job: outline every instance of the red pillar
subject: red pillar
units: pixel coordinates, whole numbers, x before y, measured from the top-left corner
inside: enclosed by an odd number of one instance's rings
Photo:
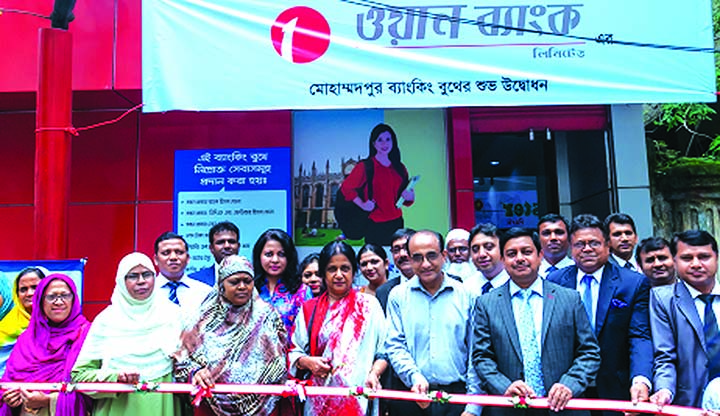
[[[72,122],[72,35],[65,30],[44,28],[39,30],[39,80],[37,96],[35,166],[34,197],[34,250],[36,259],[62,259],[68,256],[68,209],[70,186],[71,133],[60,130],[41,130],[45,128],[52,129],[70,127]]]
[[[451,186],[451,206],[453,223],[451,227],[459,227],[469,230],[475,226],[474,193],[470,115],[469,108],[448,108],[449,122],[448,135],[450,158]]]

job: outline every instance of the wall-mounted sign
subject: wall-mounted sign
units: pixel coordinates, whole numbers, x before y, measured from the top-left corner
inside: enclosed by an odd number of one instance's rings
[[[263,148],[259,149],[216,149],[175,151],[174,223],[176,231],[187,240],[192,259],[187,269],[189,273],[212,264],[214,260],[208,249],[208,230],[220,221],[233,221],[240,229],[240,254],[251,258],[252,246],[259,235],[268,228],[278,228],[291,231],[290,203],[291,165],[289,148]]]
[[[693,1],[692,7],[679,7],[675,0],[537,1],[511,0],[475,2],[439,0],[398,0],[390,2],[359,0],[256,1],[252,0],[143,0],[142,44],[144,111],[363,108],[424,108],[431,107],[567,104],[594,104],[715,101],[715,77],[710,0]]]

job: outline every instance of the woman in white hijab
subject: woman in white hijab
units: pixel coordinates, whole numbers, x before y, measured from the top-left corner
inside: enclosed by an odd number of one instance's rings
[[[170,356],[177,348],[181,328],[178,320],[179,308],[164,297],[155,295],[154,287],[155,275],[153,263],[145,254],[135,252],[127,255],[119,263],[111,304],[98,315],[92,325],[72,372],[73,382],[119,382],[123,383],[172,382],[172,363]],[[171,394],[106,394],[96,393],[91,395],[95,400],[93,414],[97,416],[134,415],[174,415],[179,412],[180,407]]]

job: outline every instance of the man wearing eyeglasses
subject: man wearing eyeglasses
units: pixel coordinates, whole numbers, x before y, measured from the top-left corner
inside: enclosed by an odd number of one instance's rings
[[[156,277],[155,288],[172,302],[180,307],[183,315],[183,319],[187,318],[195,312],[212,289],[209,285],[188,277],[185,272],[190,257],[188,251],[187,243],[183,237],[173,232],[165,232],[156,239],[154,247],[155,251],[154,262],[160,271]]]
[[[445,249],[443,253],[445,257],[445,263],[444,270],[447,274],[458,277],[463,280],[467,279],[475,270],[474,266],[469,262],[470,255],[469,238],[470,233],[466,230],[460,228],[456,228],[449,231],[445,239]]]
[[[610,263],[608,259],[610,254],[609,237],[601,221],[593,215],[581,214],[573,219],[570,229],[571,252],[576,264],[550,274],[546,280],[580,291],[582,302],[599,343],[601,351],[601,364],[596,384],[586,390],[586,397],[618,400],[647,401],[651,388],[653,347],[650,335],[648,306],[650,284],[645,276]],[[602,412],[606,415],[619,415],[615,412]]]
[[[391,247],[390,249],[393,260],[393,265],[399,272],[394,277],[389,277],[388,281],[379,287],[376,292],[376,296],[384,311],[386,311],[388,298],[391,290],[400,284],[409,281],[414,275],[413,269],[408,252],[408,242],[410,238],[416,231],[408,228],[403,228],[398,230],[391,236]]]
[[[538,229],[538,233],[542,249],[542,261],[538,273],[540,277],[544,278],[551,273],[574,264],[573,260],[568,256],[569,248],[568,224],[566,219],[560,214],[550,213],[543,216],[539,219]]]
[[[414,233],[409,242],[409,254],[416,277],[393,290],[388,301],[388,332],[385,346],[388,358],[393,368],[406,388],[421,394],[441,390],[451,394],[480,394],[479,381],[473,369],[468,365],[472,326],[470,317],[472,305],[470,296],[461,283],[442,272],[444,261],[442,236],[434,231],[425,230]],[[480,408],[472,405],[467,406],[424,402],[395,402],[393,406],[394,414],[400,415],[467,416],[480,414]]]

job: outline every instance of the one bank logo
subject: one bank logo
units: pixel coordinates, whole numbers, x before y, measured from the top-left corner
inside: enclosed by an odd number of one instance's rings
[[[314,9],[303,6],[297,6],[283,11],[276,19],[271,29],[271,37],[274,49],[283,58],[292,63],[307,63],[316,60],[327,51],[330,41],[330,27],[324,16]]]

